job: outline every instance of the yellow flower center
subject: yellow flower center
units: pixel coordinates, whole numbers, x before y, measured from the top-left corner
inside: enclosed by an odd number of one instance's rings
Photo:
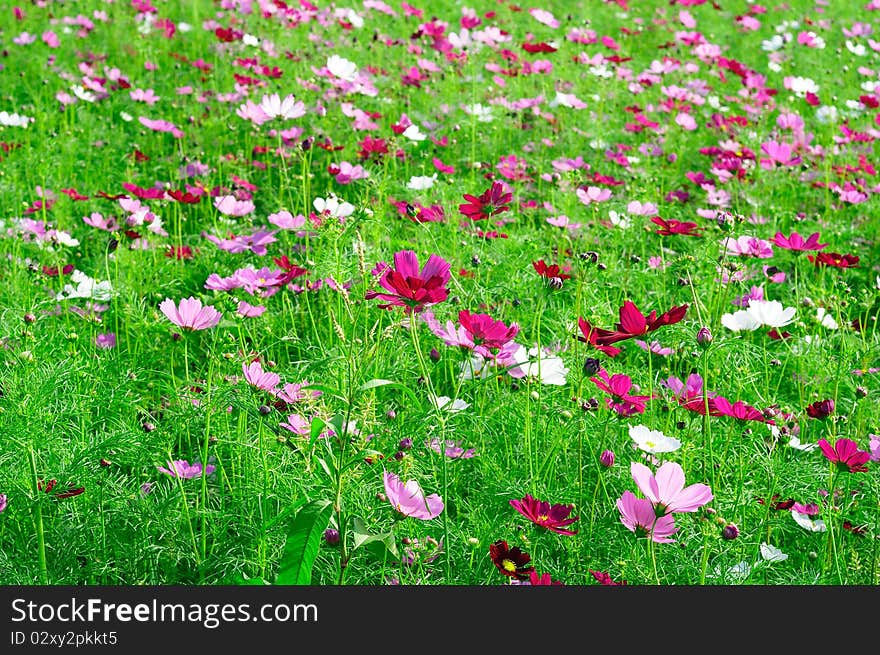
[[[537,521],[541,523],[547,522],[549,520],[549,516],[545,514],[544,514],[537,516]]]
[[[513,561],[505,558],[502,562],[502,566],[506,571],[511,572],[516,572],[516,565]]]

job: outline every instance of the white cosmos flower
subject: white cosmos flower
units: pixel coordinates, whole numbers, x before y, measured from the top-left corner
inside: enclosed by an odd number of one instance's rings
[[[402,134],[404,137],[409,139],[413,141],[423,141],[426,139],[426,135],[420,131],[419,125],[412,124],[406,128]]]
[[[413,190],[424,190],[432,188],[437,179],[438,175],[436,173],[431,176],[412,176],[407,184],[407,188]]]
[[[757,300],[751,300],[747,308],[730,314],[724,314],[721,318],[722,325],[733,331],[753,331],[762,326],[777,328],[787,325],[793,321],[796,311],[794,307],[784,308],[779,301]]]
[[[469,114],[476,117],[478,122],[491,122],[494,118],[491,107],[485,106],[479,103],[475,103],[464,107],[464,111]]]
[[[301,101],[297,101],[294,95],[288,93],[283,100],[278,93],[264,95],[258,107],[270,118],[274,118],[281,117],[287,119],[293,119],[301,117],[305,115],[306,111],[305,104]]]
[[[260,43],[259,38],[253,35],[249,34],[245,34],[242,38],[243,44],[253,47],[259,47]]]
[[[563,360],[559,357],[547,354],[536,347],[527,350],[523,345],[512,355],[519,366],[510,373],[512,374],[517,370],[523,373],[525,377],[539,377],[542,384],[562,386],[566,385],[566,376],[569,371],[565,366]]]
[[[631,220],[627,215],[611,210],[609,213],[609,219],[613,225],[622,229],[628,229],[631,225]]]
[[[76,97],[84,101],[94,103],[96,100],[96,95],[90,91],[86,90],[83,86],[79,85],[72,85],[71,89]]]
[[[336,218],[344,218],[350,216],[354,211],[354,206],[348,202],[342,201],[332,193],[327,199],[321,198],[315,198],[313,205],[318,213],[324,215]]]
[[[815,443],[802,443],[797,436],[792,435],[787,445],[799,451],[808,452],[815,450],[819,445]],[[775,426],[770,426],[774,436],[778,436],[778,428]]]
[[[634,425],[629,427],[629,435],[633,440],[638,448],[651,454],[655,454],[673,452],[680,448],[681,442],[675,438],[669,437],[659,431],[652,430],[643,425]]]
[[[845,43],[846,48],[853,54],[857,56],[864,56],[867,51],[866,47],[862,44],[856,44],[849,40],[846,40]]]
[[[788,555],[784,553],[779,549],[762,541],[760,545],[760,554],[764,561],[773,562],[783,561],[787,559]]]
[[[775,34],[771,39],[762,41],[762,49],[767,52],[771,52],[779,50],[783,47],[785,42],[783,37],[779,34]]]
[[[13,127],[27,127],[30,122],[34,121],[34,119],[26,116],[15,113],[9,113],[5,111],[0,111],[0,126]]]
[[[458,412],[468,408],[470,404],[460,399],[456,399],[453,401],[449,396],[430,396],[430,400],[438,409],[450,412]]]
[[[72,298],[88,298],[100,301],[106,301],[111,298],[112,288],[110,281],[97,281],[79,270],[75,270],[71,276],[71,280],[74,284],[66,284],[61,292],[57,295],[56,299],[60,300]]]
[[[358,69],[355,63],[337,55],[331,55],[328,59],[326,65],[327,69],[337,78],[350,82],[354,82],[357,79]]]
[[[810,515],[798,512],[792,509],[791,512],[792,516],[797,524],[803,528],[811,532],[825,532],[827,528],[823,520],[819,519],[815,519]]]
[[[817,308],[817,313],[816,317],[818,322],[824,327],[830,329],[838,329],[839,325],[831,315],[832,314],[827,313],[826,309],[822,307]]]

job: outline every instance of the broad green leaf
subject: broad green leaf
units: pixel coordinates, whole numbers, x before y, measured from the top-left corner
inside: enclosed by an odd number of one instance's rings
[[[284,549],[275,585],[311,585],[312,569],[317,556],[323,531],[328,527],[333,505],[327,500],[317,500],[309,503],[300,509],[291,523]]]
[[[394,538],[393,533],[389,532],[377,534],[371,534],[361,518],[359,517],[353,517],[353,538],[354,544],[353,551],[362,547],[378,559],[382,560],[391,559],[395,560],[399,559],[399,555]]]

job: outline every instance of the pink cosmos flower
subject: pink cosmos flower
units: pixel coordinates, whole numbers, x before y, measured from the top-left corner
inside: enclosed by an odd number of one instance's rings
[[[386,310],[397,306],[404,307],[405,313],[419,313],[426,307],[444,301],[448,296],[447,285],[450,279],[450,264],[437,255],[431,254],[420,272],[416,254],[412,251],[400,251],[394,254],[394,266],[386,269],[378,282],[387,292],[368,291],[365,296],[366,300],[377,298],[387,302],[378,306]]]
[[[258,317],[265,313],[267,308],[264,306],[254,306],[244,301],[240,301],[237,306],[236,313],[243,317],[247,318]]]
[[[598,388],[608,393],[611,397],[605,399],[606,405],[621,416],[629,416],[639,413],[644,413],[647,401],[657,396],[630,395],[629,392],[633,385],[632,380],[629,376],[622,374],[615,374],[609,377],[608,372],[601,368],[596,377],[589,378]]]
[[[287,417],[287,421],[280,424],[281,427],[300,436],[310,435],[310,421],[300,414],[292,414]]]
[[[396,474],[385,471],[383,475],[385,492],[388,500],[392,507],[405,516],[416,518],[423,520],[429,520],[439,516],[444,507],[443,501],[437,493],[426,497],[417,481],[411,479],[404,484]]]
[[[181,300],[178,307],[171,298],[166,298],[159,306],[160,311],[173,323],[179,327],[188,330],[203,330],[216,326],[223,314],[210,305],[203,306],[201,300],[191,296]]]
[[[160,97],[156,95],[153,89],[134,89],[129,92],[130,98],[134,101],[138,101],[143,102],[151,106],[160,100]]]
[[[584,204],[588,205],[595,202],[597,203],[606,201],[610,199],[612,195],[612,193],[610,189],[593,186],[589,186],[585,189],[580,187],[576,190],[576,194],[579,200]]]
[[[555,18],[551,12],[543,9],[534,8],[529,10],[530,15],[539,22],[554,29],[558,28],[560,24],[559,20]]]
[[[105,349],[113,349],[116,345],[116,337],[115,333],[110,332],[108,333],[100,333],[96,335],[95,340],[95,345],[100,348]]]
[[[248,383],[260,390],[266,391],[273,395],[277,394],[277,386],[281,380],[278,374],[264,371],[259,361],[255,361],[249,364],[243,362],[242,367],[245,379]]]
[[[717,416],[729,416],[743,421],[752,420],[766,423],[770,425],[775,425],[774,420],[766,419],[760,411],[742,401],[737,401],[732,403],[727,399],[721,396],[716,396],[710,400],[710,415]]]
[[[794,149],[790,144],[773,141],[769,141],[761,144],[761,149],[768,157],[760,159],[760,167],[766,170],[772,169],[778,166],[795,166],[801,163],[801,158],[794,156]]]
[[[698,374],[692,374],[683,382],[674,376],[660,382],[660,385],[669,388],[673,393],[679,405],[691,411],[693,411],[702,415],[706,414],[706,405],[703,395],[703,382],[702,377]],[[708,408],[709,414],[712,415],[715,410],[712,401],[716,394],[712,392],[705,392],[709,399]]]
[[[141,124],[154,131],[171,133],[176,138],[181,138],[184,133],[172,123],[168,121],[159,119],[151,119],[141,116],[138,119]]]
[[[311,384],[307,379],[299,383],[286,383],[278,394],[278,398],[288,403],[293,404],[311,398],[319,398],[323,393],[322,391],[313,389],[304,389]]]
[[[865,451],[859,450],[856,442],[846,438],[838,438],[833,446],[824,438],[817,442],[824,456],[831,462],[836,464],[839,470],[846,470],[850,472],[867,472],[868,469],[866,464],[871,458],[871,453]]]
[[[674,354],[675,350],[668,347],[664,347],[657,341],[653,341],[649,344],[646,342],[638,339],[634,339],[634,342],[637,346],[646,351],[661,356],[668,356]]]
[[[722,245],[727,248],[727,253],[733,255],[738,255],[751,256],[759,258],[769,258],[773,256],[772,246],[768,241],[747,235],[743,235],[735,239],[731,237],[726,238],[722,241]]]
[[[267,216],[269,222],[280,228],[290,230],[297,230],[305,226],[306,222],[306,217],[302,214],[294,216],[289,211],[283,210]]]
[[[216,245],[222,250],[235,254],[247,251],[257,255],[263,255],[267,254],[267,245],[278,241],[274,236],[277,232],[277,230],[268,231],[258,230],[250,235],[241,235],[237,236],[233,235],[226,239],[218,238],[203,231],[202,236]]]
[[[651,473],[650,469],[643,464],[636,462],[631,462],[631,474],[639,489],[652,504],[655,512],[659,516],[667,515],[677,512],[693,512],[709,502],[713,499],[713,495],[708,485],[698,483],[685,487],[685,475],[680,465],[674,462],[666,462],[657,469],[656,475]]]
[[[445,447],[442,453],[451,459],[466,459],[474,457],[477,454],[474,448],[465,449],[461,446],[461,442],[452,440],[445,440]],[[433,437],[425,444],[436,453],[441,454],[441,444],[439,438]]]
[[[871,434],[869,435],[870,439],[869,445],[870,451],[870,455],[869,460],[875,462],[880,462],[880,435]]]
[[[631,491],[625,491],[617,502],[617,506],[621,514],[621,521],[626,528],[640,536],[646,536],[650,538],[656,543],[672,543],[671,535],[679,530],[674,523],[674,517],[670,514],[657,516],[650,500],[637,498]]]
[[[215,198],[214,205],[222,214],[232,216],[240,217],[251,213],[255,210],[255,206],[253,202],[249,200],[238,200],[234,195],[226,195]]]
[[[796,251],[816,251],[824,249],[828,245],[827,243],[821,244],[819,242],[820,232],[813,233],[805,240],[798,232],[792,232],[789,237],[785,237],[782,232],[777,232],[773,239],[773,243],[781,248]]]
[[[185,460],[170,460],[167,462],[168,468],[162,467],[156,467],[159,471],[174,478],[190,479],[200,477],[204,471],[205,475],[210,475],[215,471],[216,467],[210,463],[203,469],[202,463],[197,462],[190,464]]]

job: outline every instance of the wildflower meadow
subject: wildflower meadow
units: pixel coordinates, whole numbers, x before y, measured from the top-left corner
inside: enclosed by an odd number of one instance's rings
[[[2,5],[0,20],[0,583],[7,585],[775,585],[877,585],[880,580],[880,200],[880,1],[794,0],[364,1],[282,0],[36,0]]]

